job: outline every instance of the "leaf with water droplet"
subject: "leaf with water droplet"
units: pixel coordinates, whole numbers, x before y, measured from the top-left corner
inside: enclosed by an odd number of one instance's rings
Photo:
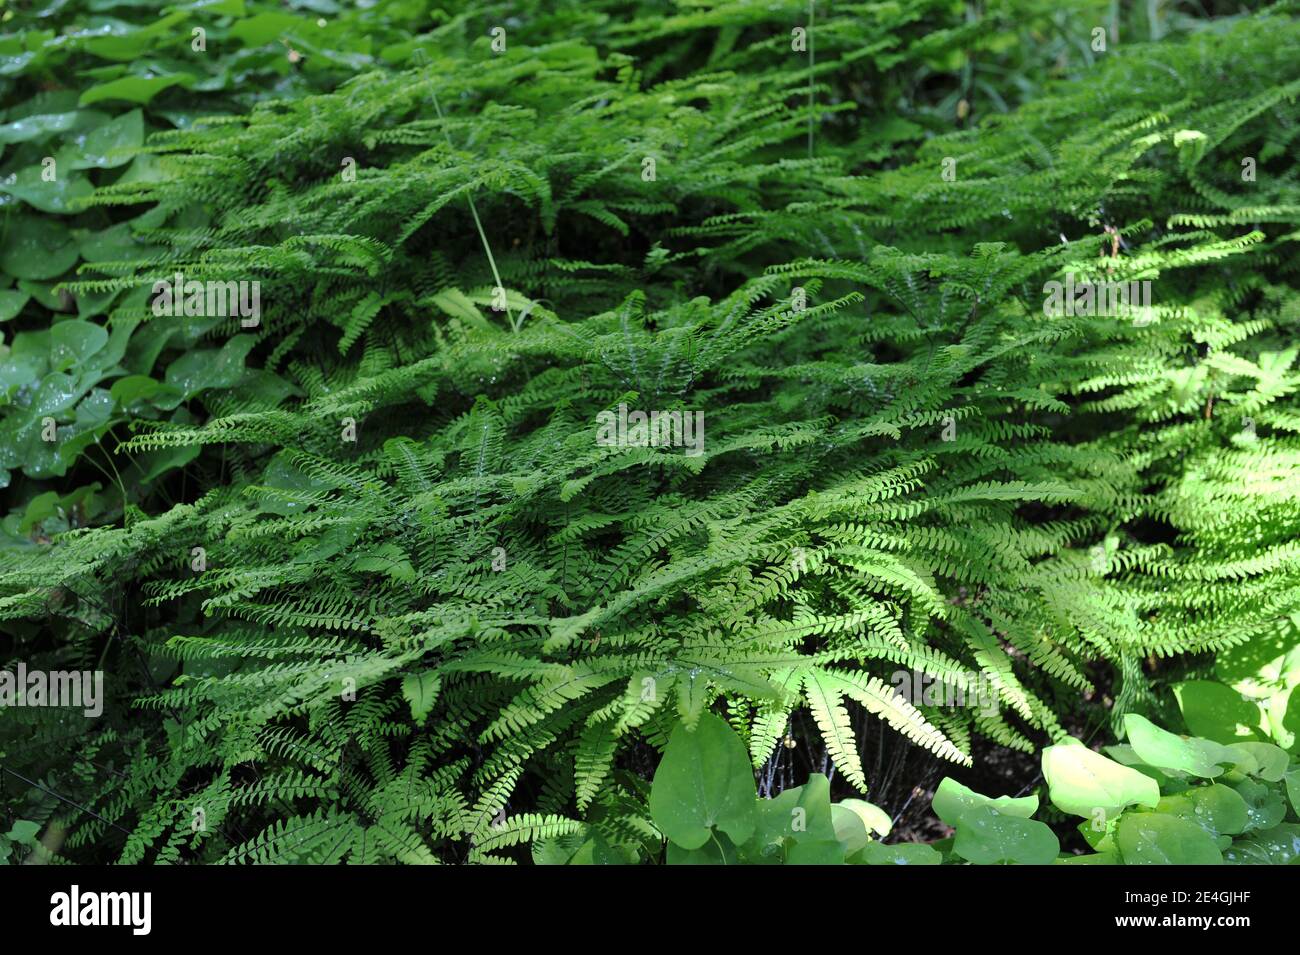
[[[1037,811],[1039,804],[1038,795],[1012,797],[1008,796],[990,797],[978,793],[949,777],[945,777],[941,782],[932,800],[933,811],[942,821],[951,826],[956,826],[962,815],[969,809],[979,807],[990,808],[1006,815],[1029,818]]]
[[[74,265],[78,260],[77,244],[63,224],[57,221],[21,214],[10,217],[0,243],[0,269],[18,278],[39,280],[58,277]]]
[[[744,744],[722,719],[710,713],[703,713],[693,731],[680,723],[673,732],[653,780],[649,801],[650,816],[667,838],[685,849],[698,849],[710,840],[714,827],[726,833],[738,844],[747,841],[755,829],[756,795],[752,772]]]
[[[918,843],[900,843],[888,845],[877,842],[870,842],[848,861],[855,864],[878,865],[939,865],[942,860],[941,854],[930,846]]]
[[[1218,783],[1207,786],[1196,786],[1178,795],[1166,796],[1161,799],[1157,808],[1159,812],[1176,816],[1198,825],[1213,837],[1238,834],[1246,830],[1249,824],[1249,809],[1245,800],[1235,791],[1227,786]]]
[[[1049,827],[1040,821],[1007,814],[983,804],[964,810],[957,822],[953,852],[976,865],[1008,864],[1040,865],[1051,864],[1060,852],[1059,840]]]
[[[87,51],[100,58],[125,62],[136,60],[155,43],[168,35],[168,31],[176,24],[186,19],[189,14],[186,10],[176,10],[151,24],[140,26],[122,21],[116,21],[108,25],[109,29],[85,40],[84,44]]]
[[[70,214],[79,210],[76,203],[94,193],[94,188],[85,174],[77,174],[66,168],[56,168],[57,174],[51,179],[45,179],[45,166],[39,164],[25,167],[15,175],[0,181],[0,191],[15,196],[40,211],[56,214]]]
[[[1300,858],[1300,824],[1284,823],[1264,832],[1257,833],[1246,839],[1239,840],[1223,854],[1225,861],[1231,864],[1253,864],[1286,865],[1295,864]]]
[[[1285,818],[1286,808],[1279,786],[1271,785],[1247,779],[1236,784],[1232,787],[1246,802],[1248,809],[1248,824],[1243,831],[1267,830],[1277,825]]]
[[[78,320],[70,320],[57,323],[51,327],[51,367],[56,371],[65,371],[76,366],[84,365],[90,357],[104,347],[108,340],[108,332],[99,326],[89,322]]]
[[[1290,767],[1284,776],[1286,789],[1293,811],[1300,817],[1300,765]]]
[[[89,132],[79,144],[64,154],[70,162],[71,168],[77,170],[93,168],[112,168],[126,164],[134,157],[134,151],[143,145],[144,137],[143,111],[135,109]]]
[[[166,370],[166,381],[181,392],[187,398],[207,389],[232,387],[244,374],[244,360],[256,342],[252,335],[237,335],[219,350],[208,349],[191,351],[174,361]],[[158,406],[166,408],[175,406],[164,402]]]
[[[1160,728],[1138,714],[1126,714],[1124,723],[1129,742],[1136,754],[1147,764],[1166,770],[1173,770],[1205,778],[1220,776],[1234,762],[1225,746],[1206,739],[1181,737]]]
[[[1115,840],[1126,865],[1198,865],[1221,864],[1223,860],[1214,838],[1198,825],[1176,816],[1160,813],[1130,812],[1120,818]]]
[[[1058,809],[1093,820],[1098,812],[1111,819],[1128,806],[1136,804],[1154,808],[1160,798],[1158,785],[1152,778],[1106,757],[1077,742],[1047,746],[1041,760],[1044,777],[1049,786],[1049,798]]]
[[[2,290],[0,294],[0,322],[8,321],[18,314],[30,299],[30,295],[20,291],[10,290]]]
[[[0,126],[0,143],[10,144],[40,139],[68,131],[75,125],[79,114],[75,111],[61,113],[32,115]]]

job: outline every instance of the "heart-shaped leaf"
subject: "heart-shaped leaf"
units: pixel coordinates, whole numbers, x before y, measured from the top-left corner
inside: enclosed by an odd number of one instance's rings
[[[1126,865],[1197,865],[1220,864],[1223,860],[1214,838],[1201,827],[1177,816],[1160,813],[1135,812],[1126,814],[1119,820],[1116,839],[1119,850]]]
[[[1091,750],[1079,743],[1049,745],[1042,754],[1042,766],[1044,777],[1048,784],[1050,801],[1059,809],[1068,813],[1102,821],[1112,818],[1128,806],[1135,804],[1154,808],[1160,799],[1159,787],[1154,779]]]
[[[1247,740],[1263,740],[1261,729],[1262,714],[1258,705],[1230,687],[1215,681],[1190,681],[1175,686],[1174,693],[1188,728],[1193,734],[1224,744]]]
[[[77,243],[60,222],[31,216],[13,215],[0,241],[0,269],[20,279],[43,280],[60,276],[75,264],[78,258]]]
[[[1006,815],[1030,818],[1037,809],[1039,803],[1037,795],[1016,798],[1010,797],[988,797],[978,793],[950,778],[945,778],[938,787],[932,802],[932,808],[942,821],[951,826],[956,826],[963,813],[970,808],[979,807],[993,808]]]
[[[1178,736],[1156,726],[1139,714],[1127,714],[1124,721],[1129,743],[1140,758],[1150,765],[1205,778],[1218,777],[1233,761],[1224,747],[1211,741]]]
[[[745,842],[754,831],[756,818],[756,795],[752,772],[744,744],[721,718],[706,712],[701,715],[693,731],[680,723],[673,732],[653,780],[649,801],[651,817],[667,838],[684,849],[697,849],[709,841],[715,828],[726,833],[736,845]]]
[[[1046,865],[1053,863],[1060,851],[1059,840],[1048,826],[1038,821],[1004,813],[987,806],[975,806],[964,811],[959,819],[953,848],[955,853],[973,863],[981,865],[1004,864]]]
[[[941,854],[928,845],[916,843],[902,843],[887,845],[877,842],[871,842],[862,848],[851,861],[858,864],[875,865],[939,865],[942,860]]]
[[[126,164],[134,157],[133,151],[141,146],[144,140],[144,126],[142,110],[135,109],[79,137],[77,145],[66,154],[72,169],[112,168]]]

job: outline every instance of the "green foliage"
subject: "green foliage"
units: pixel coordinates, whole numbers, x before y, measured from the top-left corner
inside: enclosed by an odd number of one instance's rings
[[[1159,801],[1159,789],[1155,780],[1149,776],[1109,759],[1083,746],[1075,744],[1058,744],[1045,749],[1042,756],[1043,776],[1048,785],[1053,806],[1069,814],[1100,817],[1103,821],[1113,818],[1132,804],[1155,808]]]
[[[816,64],[789,46],[807,5],[739,2],[701,8],[601,2],[532,10],[494,51],[488,13],[425,14],[425,4],[383,3],[327,21],[239,4],[201,4],[66,42],[31,25],[9,42],[22,95],[35,99],[45,71],[112,61],[60,107],[30,101],[5,115],[16,176],[0,260],[6,339],[0,359],[0,466],[14,475],[0,537],[0,622],[15,660],[109,671],[104,719],[79,721],[34,708],[5,711],[2,750],[17,816],[55,820],[55,791],[94,812],[68,818],[67,858],[130,862],[520,861],[565,862],[927,862],[936,850],[882,845],[880,810],[851,796],[831,803],[830,780],[870,794],[858,733],[873,718],[943,761],[969,763],[974,735],[1028,751],[1048,742],[1065,812],[1100,806],[1114,838],[1100,854],[1200,853],[1181,824],[1141,825],[1151,787],[1109,767],[1057,765],[1083,703],[1119,674],[1114,714],[1145,779],[1205,778],[1161,798],[1224,784],[1268,821],[1292,776],[1256,733],[1290,728],[1291,656],[1251,658],[1261,647],[1294,645],[1300,616],[1295,257],[1300,190],[1294,168],[1300,29],[1282,10],[1217,21],[1095,58],[1055,4],[997,4],[971,24],[954,4],[836,5],[818,23]],[[956,856],[976,862],[1039,862],[1056,857],[1055,835],[1016,810],[952,788]],[[191,280],[260,282],[262,320],[152,314],[153,283],[179,272]],[[1157,293],[1140,319],[1041,312],[1047,281],[1152,281]],[[747,773],[769,760],[798,710],[815,722],[826,771],[761,801]],[[626,408],[702,417],[699,447],[609,445],[600,422]],[[1139,723],[1168,682],[1217,750]],[[176,56],[178,11],[212,25],[201,77]],[[921,673],[960,693],[960,706],[903,698],[892,685],[899,671]],[[53,193],[23,172],[48,145],[80,168]],[[1263,715],[1198,685],[1210,652]],[[1062,82],[1018,84],[1045,53],[1064,61]],[[1280,819],[1239,850],[1267,854]],[[1052,40],[1007,45],[1008,26]]]
[[[1300,642],[1283,634],[1276,634],[1233,647],[1216,656],[1212,674],[1218,679],[1192,680],[1176,684],[1173,689],[1186,724],[1192,732],[1222,743],[1269,740],[1294,753],[1300,745],[1300,696],[1291,692],[1300,681]]]
[[[742,742],[723,720],[706,713],[693,730],[683,724],[678,726],[669,742],[655,775],[649,799],[649,808],[653,819],[671,842],[687,851],[701,848],[714,834],[715,828],[737,845],[744,843],[756,827],[752,778],[747,786],[745,780],[749,774],[748,759]]]
[[[167,176],[145,141],[154,132],[182,129],[218,116],[245,111],[267,97],[291,97],[333,88],[357,71],[405,57],[415,27],[429,25],[417,3],[388,0],[352,12],[331,3],[329,20],[311,11],[312,4],[282,4],[240,0],[205,0],[165,6],[98,2],[39,4],[7,9],[0,47],[0,97],[6,105],[0,120],[0,190],[7,202],[0,214],[0,324],[7,343],[0,380],[0,488],[9,485],[15,470],[30,479],[58,479],[87,466],[103,470],[106,451],[95,450],[124,422],[138,388],[121,389],[121,380],[165,357],[190,352],[208,329],[203,321],[162,334],[108,318],[127,301],[144,301],[118,289],[70,289],[66,283],[83,267],[152,259],[166,251],[150,234],[161,222],[159,210],[137,206],[118,212],[93,203],[101,189],[141,187]],[[116,478],[147,485],[183,466],[194,456],[175,455]],[[97,498],[71,522],[73,526],[111,519],[122,504]],[[211,212],[195,206],[184,217],[186,228],[205,229]],[[52,448],[39,435],[44,417],[57,420],[59,439]],[[76,348],[67,349],[60,336],[76,338]]]
[[[654,778],[648,805],[632,802],[624,806],[626,832],[632,818],[653,824],[667,844],[663,852],[652,842],[629,840],[615,846],[612,819],[557,839],[538,836],[534,860],[552,865],[660,861],[670,864],[1125,864],[1130,865],[1252,863],[1281,864],[1296,861],[1300,834],[1300,762],[1273,743],[1218,744],[1202,738],[1176,736],[1131,713],[1127,720],[1131,743],[1108,747],[1108,757],[1074,739],[1046,748],[1041,761],[1051,803],[1067,814],[1084,817],[1077,829],[1094,851],[1082,854],[1063,853],[1057,836],[1047,824],[1032,818],[1040,806],[1036,796],[990,798],[946,777],[932,797],[935,815],[955,830],[954,837],[932,846],[914,843],[884,845],[893,823],[877,806],[854,798],[831,803],[828,781],[821,773],[771,799],[757,798],[739,736],[720,719],[706,714],[694,731],[679,725],[668,744]],[[1200,761],[1189,760],[1188,753],[1216,762],[1210,779]]]
[[[1056,849],[1047,852],[1047,839],[1056,840],[1044,824],[1026,818],[1037,806],[1022,801],[990,800],[945,780],[934,797],[935,812],[957,830],[951,853],[977,865],[995,862],[1150,865],[1155,864],[1292,864],[1300,857],[1300,760],[1277,744],[1262,741],[1221,743],[1206,738],[1181,736],[1162,729],[1134,713],[1125,718],[1129,743],[1108,747],[1109,758],[1074,740],[1046,748],[1041,761],[1052,804],[1068,814],[1085,817],[1078,830],[1095,852],[1057,857]],[[1041,845],[1031,845],[1027,825],[1037,826]]]
[[[0,865],[18,864],[29,851],[38,851],[37,835],[41,828],[40,824],[29,820],[16,820],[7,833],[0,834]]]
[[[892,819],[872,803],[852,798],[831,803],[828,777],[814,773],[804,785],[787,789],[775,798],[758,798],[740,738],[722,720],[706,714],[694,731],[680,725],[670,740],[654,777],[648,808],[651,820],[667,841],[663,859],[668,864],[866,864],[871,865],[930,864],[938,861],[938,854],[924,846],[883,846],[880,841],[892,828]],[[571,861],[587,861],[579,851]]]

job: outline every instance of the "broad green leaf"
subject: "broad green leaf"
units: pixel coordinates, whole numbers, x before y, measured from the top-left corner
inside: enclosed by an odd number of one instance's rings
[[[845,850],[838,837],[840,827],[835,824],[834,808],[830,803],[829,780],[823,774],[812,774],[805,785],[786,790],[773,799],[757,799],[756,804],[756,824],[753,837],[741,848],[746,856],[760,862],[783,861],[787,864],[838,864],[843,862]]]
[[[1290,760],[1289,755],[1281,748],[1272,744],[1263,742],[1233,743],[1227,747],[1231,753],[1242,758],[1234,764],[1242,771],[1270,782],[1280,781],[1283,777]],[[1248,770],[1244,768],[1246,764],[1251,764],[1252,768]]]
[[[710,713],[703,713],[693,731],[680,724],[673,732],[653,780],[649,801],[651,817],[667,838],[685,849],[697,849],[709,841],[715,828],[725,833],[737,844],[744,843],[754,831],[756,819],[756,795],[752,771],[744,745],[734,731],[720,718]]]
[[[204,349],[190,351],[173,362],[166,371],[166,382],[187,398],[211,388],[228,388],[238,383],[245,371],[244,364],[245,357],[255,344],[255,338],[250,335],[235,335],[220,350]],[[159,407],[170,407],[166,403]]]
[[[1280,628],[1274,632],[1253,637],[1239,645],[1219,651],[1215,658],[1215,673],[1221,680],[1237,690],[1253,698],[1268,697],[1278,689],[1300,682],[1300,642],[1295,639],[1294,630]]]
[[[1295,765],[1288,769],[1284,777],[1286,789],[1293,813],[1300,817],[1300,765]]]
[[[286,453],[280,452],[269,461],[263,473],[261,485],[287,492],[281,497],[272,497],[259,501],[259,506],[262,511],[284,516],[302,512],[307,505],[293,498],[308,498],[329,487],[328,483],[304,471],[294,464]]]
[[[77,146],[65,155],[69,157],[72,169],[112,168],[126,164],[134,158],[133,151],[144,143],[144,126],[142,110],[135,109],[93,130],[79,138]]]
[[[166,390],[176,394],[175,390],[164,384],[146,375],[130,375],[116,380],[110,390],[111,397],[122,407],[126,408],[143,401]]]
[[[119,294],[120,290],[111,289],[103,291],[80,291],[73,296],[77,309],[79,318],[86,319],[106,315],[109,307]]]
[[[143,26],[117,22],[111,30],[99,32],[85,41],[86,49],[96,56],[106,59],[120,61],[130,61],[138,59],[155,41],[164,42],[175,35],[170,29],[186,19],[188,15],[185,11],[175,10],[151,24]]]
[[[1245,831],[1249,824],[1249,808],[1245,800],[1237,792],[1225,785],[1215,783],[1208,786],[1196,786],[1180,794],[1168,796],[1161,799],[1157,808],[1158,812],[1179,817],[1198,825],[1214,837],[1239,834]]]
[[[786,865],[840,865],[845,863],[845,847],[836,839],[817,839],[809,838],[796,838],[787,850]]]
[[[15,196],[34,208],[52,214],[69,214],[80,211],[75,204],[95,191],[86,175],[74,171],[69,163],[55,164],[52,178],[47,178],[47,170],[41,165],[27,166],[10,179],[0,180],[0,191]]]
[[[862,822],[867,832],[883,838],[888,835],[892,828],[892,819],[883,809],[867,801],[855,798],[846,798],[835,804],[856,814]]]
[[[953,779],[945,778],[938,787],[932,802],[932,808],[941,820],[954,827],[963,813],[972,807],[986,807],[995,809],[1004,814],[1028,818],[1037,811],[1039,803],[1037,795],[1015,798],[1006,796],[993,798],[977,793]]]
[[[78,256],[77,243],[61,223],[50,219],[19,214],[10,216],[0,237],[0,269],[20,279],[43,280],[60,276],[76,263]]]
[[[1174,693],[1191,734],[1225,744],[1246,740],[1263,740],[1261,729],[1262,714],[1258,705],[1230,687],[1214,681],[1191,681],[1175,685]]]
[[[612,844],[599,832],[595,832],[574,854],[569,860],[568,865],[625,865],[635,860],[629,858],[629,854],[625,847]]]
[[[79,250],[83,259],[88,262],[121,261],[141,260],[160,251],[160,247],[147,245],[139,240],[134,233],[131,222],[124,222],[103,230],[84,235],[79,242]]]
[[[244,0],[196,0],[186,6],[190,10],[202,10],[213,15],[228,15],[242,18],[245,14],[245,5]],[[320,9],[336,9],[332,4]],[[300,4],[304,6],[311,6],[308,4]]]
[[[163,448],[137,454],[132,460],[132,472],[138,472],[139,478],[133,478],[141,484],[150,484],[160,477],[186,465],[198,457],[201,447],[194,445]]]
[[[312,21],[280,12],[265,12],[239,20],[230,31],[230,36],[250,46],[262,46],[275,41],[290,33],[319,33],[319,30]]]
[[[1286,807],[1280,786],[1257,782],[1253,780],[1246,779],[1231,786],[1246,802],[1248,809],[1248,823],[1244,831],[1268,830],[1283,821],[1286,814]]]
[[[63,312],[66,305],[66,299],[54,293],[55,283],[51,282],[43,282],[21,279],[16,284],[17,290],[29,296],[44,308],[52,312]]]
[[[48,519],[55,517],[59,514],[60,496],[57,491],[47,491],[34,497],[28,502],[19,525],[19,532],[25,535]]]
[[[1300,824],[1284,823],[1237,841],[1222,854],[1226,863],[1235,864],[1293,865],[1300,861]]]
[[[1159,813],[1131,812],[1124,815],[1119,821],[1116,836],[1116,842],[1125,865],[1197,865],[1220,864],[1223,860],[1214,838],[1198,825],[1176,816]]]
[[[1094,853],[1060,857],[1055,860],[1054,864],[1063,865],[1118,865],[1122,864],[1117,852],[1108,850]]]
[[[928,845],[916,843],[900,843],[888,845],[878,842],[871,842],[862,848],[850,861],[858,864],[875,865],[939,865],[942,860],[941,854]]]
[[[739,850],[726,834],[720,832],[699,848],[686,849],[672,841],[668,842],[664,861],[669,865],[733,865],[744,861],[739,854]]]
[[[36,90],[24,101],[9,109],[9,119],[16,119],[39,115],[47,115],[75,111],[78,94],[75,90],[67,89]],[[7,40],[11,38],[0,35],[0,50],[4,49]],[[55,39],[51,32],[49,40]]]
[[[1154,780],[1162,791],[1168,791],[1169,786],[1178,784],[1181,778],[1178,774],[1166,773],[1145,763],[1137,754],[1129,744],[1125,743],[1103,746],[1103,754],[1124,766],[1141,773]]]
[[[1139,714],[1126,714],[1124,721],[1129,743],[1140,758],[1149,764],[1162,769],[1178,771],[1205,778],[1211,778],[1221,775],[1232,761],[1223,747],[1211,741],[1177,736],[1156,726]]]
[[[50,372],[42,377],[28,410],[33,423],[41,417],[47,415],[58,416],[74,406],[85,391],[78,388],[76,380],[69,375],[57,372]]]
[[[1059,841],[1050,828],[1042,822],[1004,813],[987,806],[974,806],[964,810],[957,824],[953,849],[956,854],[977,865],[1004,864],[1048,865],[1055,860],[1060,850]]]
[[[78,120],[78,113],[74,111],[61,113],[29,116],[0,126],[0,143],[9,144],[22,142],[46,137],[65,132],[73,128]]]
[[[1127,807],[1134,804],[1154,808],[1160,799],[1158,784],[1149,777],[1091,750],[1079,743],[1049,745],[1042,754],[1042,770],[1049,789],[1049,798],[1055,806],[1065,812],[1091,819],[1110,819]]]
[[[1093,849],[1100,852],[1114,850],[1114,833],[1119,816],[1114,816],[1108,819],[1104,819],[1099,815],[1095,815],[1090,818],[1080,822],[1076,829]]]
[[[106,345],[109,337],[108,332],[100,326],[80,320],[69,320],[54,324],[51,329],[51,352],[50,359],[52,371],[60,372],[71,369],[77,370]]]
[[[1270,736],[1281,747],[1291,753],[1300,752],[1300,691],[1293,687],[1276,693],[1267,703],[1267,724]]]
[[[0,294],[0,322],[10,320],[19,314],[30,299],[30,295],[21,291],[9,290],[2,290]]]
[[[32,821],[20,819],[14,822],[6,836],[14,842],[28,846],[34,846],[36,842],[36,837],[40,830],[40,824]]]
[[[861,816],[849,809],[839,804],[833,804],[831,810],[836,840],[842,845],[845,853],[850,854],[856,852],[869,843],[871,839]]]
[[[107,100],[119,100],[140,104],[147,103],[162,91],[176,85],[188,86],[194,82],[194,77],[187,73],[177,73],[164,76],[128,76],[91,87],[80,96],[79,105],[84,106]]]

